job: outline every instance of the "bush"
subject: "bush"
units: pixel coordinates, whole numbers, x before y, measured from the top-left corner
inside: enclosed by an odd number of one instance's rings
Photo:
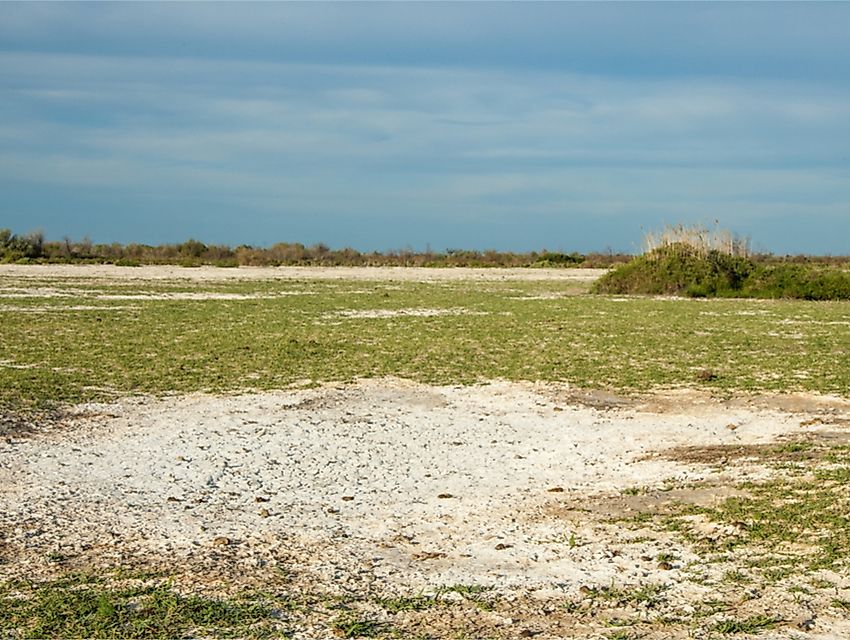
[[[601,278],[594,286],[594,291],[601,293],[628,293],[676,295],[688,295],[696,297],[731,295],[738,290],[756,267],[749,259],[730,255],[713,250],[703,253],[683,243],[660,247],[613,270]]]
[[[30,261],[42,257],[44,249],[44,237],[42,232],[38,231],[29,233],[25,236],[14,235],[9,229],[0,229],[0,261],[5,262],[11,262]]]
[[[781,264],[760,267],[747,282],[743,292],[749,297],[776,298],[793,298],[811,300],[827,300],[850,299],[850,274],[840,270],[814,266],[805,266],[801,264]]]
[[[789,298],[812,300],[850,299],[850,274],[842,270],[798,264],[759,265],[750,258],[714,250],[703,251],[686,244],[673,244],[659,247],[611,271],[596,282],[592,290],[596,293],[621,294],[686,295],[692,297],[734,297]]]
[[[581,264],[585,261],[585,256],[575,252],[569,254],[544,251],[537,258],[533,265],[537,267],[554,267],[573,266]]]

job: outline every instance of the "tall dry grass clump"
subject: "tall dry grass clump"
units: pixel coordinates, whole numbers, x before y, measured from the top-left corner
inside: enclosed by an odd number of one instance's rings
[[[644,254],[655,254],[678,250],[704,257],[715,251],[731,256],[747,258],[751,255],[749,238],[744,238],[716,226],[712,230],[702,225],[680,225],[668,226],[659,232],[650,231],[644,235]],[[659,249],[666,250],[659,253]]]

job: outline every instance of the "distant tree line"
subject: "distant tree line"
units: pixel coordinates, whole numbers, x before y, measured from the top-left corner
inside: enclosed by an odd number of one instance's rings
[[[577,252],[566,253],[544,250],[524,253],[451,249],[441,252],[429,250],[419,252],[409,249],[381,252],[361,252],[352,248],[332,249],[321,243],[309,246],[299,243],[280,242],[268,247],[211,245],[192,239],[177,244],[151,245],[132,243],[124,245],[119,243],[97,244],[86,238],[76,242],[66,237],[60,241],[45,241],[43,232],[37,231],[15,236],[9,229],[0,229],[0,263],[106,263],[127,266],[158,264],[191,266],[210,265],[225,267],[252,266],[410,266],[433,267],[564,267],[605,268],[633,261],[634,255],[609,251],[582,254]],[[759,264],[791,263],[842,266],[850,265],[850,256],[777,255],[766,253],[749,254],[750,259]]]
[[[85,238],[79,242],[66,238],[60,241],[45,241],[43,233],[35,232],[24,235],[15,235],[7,228],[0,231],[0,263],[108,263],[126,266],[161,264],[190,266],[211,265],[223,267],[252,266],[411,266],[434,267],[605,267],[630,261],[631,255],[609,252],[581,254],[576,252],[566,253],[543,250],[524,253],[451,249],[441,252],[429,250],[418,252],[411,249],[382,252],[362,252],[349,248],[335,250],[322,243],[306,246],[300,243],[279,242],[269,247],[211,245],[192,239],[180,243],[155,246],[135,243],[124,245],[118,243],[96,244]]]

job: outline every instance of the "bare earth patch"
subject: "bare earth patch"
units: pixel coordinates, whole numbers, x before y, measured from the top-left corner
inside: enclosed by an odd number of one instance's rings
[[[674,533],[648,529],[628,519],[649,509],[661,514],[677,505],[712,505],[738,493],[735,482],[765,478],[768,470],[751,459],[754,448],[804,437],[814,442],[845,434],[848,403],[836,398],[800,397],[799,405],[772,410],[766,397],[721,401],[687,391],[634,400],[551,384],[494,383],[472,387],[430,387],[393,378],[261,394],[127,399],[115,403],[77,406],[64,420],[34,433],[7,435],[0,443],[0,578],[48,578],[73,568],[130,566],[166,568],[185,589],[228,593],[242,585],[265,585],[284,576],[287,588],[328,598],[349,598],[360,615],[402,631],[402,637],[609,637],[619,629],[637,629],[635,637],[657,638],[706,637],[733,614],[739,619],[776,616],[765,637],[792,637],[808,625],[805,637],[848,637],[850,625],[834,602],[850,601],[850,578],[825,571],[818,577],[831,585],[829,592],[750,587],[721,580],[725,566],[708,564]],[[290,616],[292,633],[299,638],[332,637],[331,615],[315,602]],[[722,539],[723,527],[702,523],[707,539]],[[408,604],[394,612],[389,601]]]
[[[326,315],[327,319],[341,318],[360,319],[373,319],[403,317],[433,317],[467,315],[488,315],[484,312],[477,312],[462,308],[451,308],[447,309],[429,308],[405,308],[401,309],[378,309],[356,310],[345,310]]]
[[[224,268],[203,266],[190,268],[170,265],[151,265],[136,267],[126,267],[111,265],[19,265],[5,264],[0,266],[0,275],[18,278],[72,278],[83,277],[90,281],[100,278],[106,281],[187,280],[198,282],[210,282],[234,280],[296,280],[301,279],[316,280],[436,282],[443,281],[508,281],[512,280],[559,281],[566,280],[592,282],[606,273],[606,269],[560,268],[497,268],[489,269],[458,267],[454,268],[386,267],[252,267]]]

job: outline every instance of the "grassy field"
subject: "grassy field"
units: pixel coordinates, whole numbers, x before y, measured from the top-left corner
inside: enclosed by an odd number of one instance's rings
[[[226,392],[389,375],[442,384],[467,383],[490,379],[567,381],[581,387],[636,391],[679,386],[706,387],[720,392],[805,390],[843,395],[850,393],[850,303],[738,300],[695,300],[581,295],[582,286],[543,282],[447,283],[302,281],[292,282],[95,284],[83,281],[20,282],[5,276],[0,283],[0,405],[13,411],[44,408],[52,403],[108,398],[127,394],[201,391]]]
[[[68,402],[109,399],[130,394],[167,394],[197,391],[232,392],[302,386],[361,377],[397,376],[435,384],[468,384],[491,379],[566,381],[581,387],[632,393],[680,387],[703,388],[716,393],[809,391],[850,397],[850,302],[823,303],[777,300],[705,300],[589,295],[584,284],[548,282],[365,282],[320,280],[231,282],[44,280],[0,276],[0,413],[25,419]],[[713,507],[647,508],[613,524],[680,536],[705,562],[730,565],[717,591],[728,594],[676,619],[653,613],[664,599],[664,591],[628,593],[611,584],[588,597],[613,608],[640,602],[648,617],[606,632],[608,638],[664,637],[665,629],[703,629],[705,637],[741,637],[773,628],[782,621],[765,613],[747,614],[732,594],[753,589],[769,589],[795,576],[807,580],[786,589],[789,597],[829,593],[834,584],[817,577],[820,570],[846,571],[850,548],[847,514],[848,446],[801,442],[743,452],[721,448],[676,453],[685,462],[695,459],[722,467],[742,455],[758,458],[774,472],[767,481],[737,486],[745,496],[730,498]],[[168,575],[136,576],[101,574],[69,574],[48,582],[0,582],[0,631],[22,637],[174,637],[183,635],[289,637],[299,616],[325,616],[329,633],[339,637],[475,637],[475,611],[492,610],[513,616],[518,603],[491,598],[484,585],[456,585],[437,595],[409,594],[389,601],[367,594],[341,602],[288,591],[285,576],[266,590],[246,592],[225,600],[185,594],[171,586]],[[407,635],[403,621],[432,613],[463,621],[441,633]],[[708,544],[690,527],[695,515],[740,531]],[[586,603],[563,601],[557,611],[582,623]],[[829,605],[834,612],[850,610],[850,601],[835,596]],[[718,612],[729,612],[721,621],[703,622]],[[704,580],[695,566],[693,581]]]

